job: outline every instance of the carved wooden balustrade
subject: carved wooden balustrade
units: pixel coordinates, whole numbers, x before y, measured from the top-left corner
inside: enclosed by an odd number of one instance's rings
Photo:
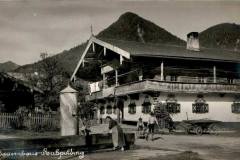
[[[130,83],[113,87],[103,89],[100,91],[91,94],[86,97],[87,100],[101,99],[106,97],[110,97],[126,95],[130,94],[143,92],[150,91],[168,92],[179,93],[240,93],[240,85],[236,84],[229,84],[209,83],[195,83],[175,82],[170,82],[154,80],[148,79],[150,80],[144,80]]]

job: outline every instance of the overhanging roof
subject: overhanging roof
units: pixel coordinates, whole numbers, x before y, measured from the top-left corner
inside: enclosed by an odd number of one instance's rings
[[[199,60],[218,61],[224,61],[235,62],[239,63],[240,61],[240,52],[233,51],[221,49],[209,48],[200,48],[200,51],[191,51],[186,49],[186,46],[182,46],[163,44],[157,44],[143,43],[131,41],[127,41],[111,39],[101,39],[101,40],[109,43],[126,51],[130,53],[131,56],[137,56],[166,58],[170,58],[189,59]]]
[[[11,76],[6,73],[1,72],[0,75],[0,79],[1,77],[7,79],[8,79],[13,82],[23,86],[26,88],[28,88],[34,92],[43,94],[44,92],[40,89],[39,88],[32,85],[27,82],[23,81],[24,80],[17,79]]]
[[[118,47],[112,44],[105,41],[103,41],[94,37],[95,36],[91,36],[88,42],[87,46],[84,51],[74,71],[72,75],[70,80],[72,81],[74,79],[75,75],[77,72],[84,59],[84,58],[86,55],[90,47],[93,46],[93,48],[95,43],[99,45],[104,47],[104,50],[108,49],[118,54],[122,57],[129,59],[130,59],[130,53],[121,48]]]
[[[212,61],[229,62],[240,63],[240,52],[233,51],[221,49],[209,48],[201,48],[200,51],[194,51],[188,50],[187,51],[186,46],[181,46],[165,44],[157,44],[145,43],[130,41],[111,39],[107,39],[97,38],[92,36],[89,40],[88,44],[83,53],[71,77],[71,80],[73,80],[88,51],[91,46],[95,43],[115,52],[128,59],[132,56],[139,57],[148,57],[167,58],[184,59],[197,60]]]

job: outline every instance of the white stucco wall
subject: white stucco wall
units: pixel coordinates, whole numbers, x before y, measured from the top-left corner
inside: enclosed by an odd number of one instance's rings
[[[197,98],[197,94],[175,94],[175,97],[180,105],[181,105],[181,109],[180,113],[174,114],[173,113],[172,117],[174,121],[179,121],[186,120],[188,114],[188,119],[202,119],[206,118],[214,120],[219,120],[225,122],[240,122],[240,114],[232,113],[231,106],[234,100],[234,95],[227,94],[222,97],[218,94],[204,94],[204,100],[205,98],[207,104],[209,104],[209,112],[207,113],[200,114],[192,113],[192,105]],[[128,111],[128,106],[130,102],[130,101],[129,97],[125,102],[124,100],[124,120],[131,121],[137,121],[140,117],[144,120],[142,121],[147,121],[149,115],[147,114],[142,113],[142,106],[141,106],[144,100],[145,96],[144,94],[140,94],[140,99],[135,101],[136,105],[136,113],[134,114],[129,114]],[[165,102],[167,98],[168,93],[161,93],[159,97],[158,96],[158,101]],[[110,114],[111,117],[115,118],[118,116],[115,114]],[[104,114],[101,118],[105,118],[108,114]],[[151,102],[153,105],[153,99],[149,96]],[[153,110],[154,106],[152,105],[151,109]],[[98,117],[100,115],[99,111],[98,113]]]
[[[144,120],[142,121],[147,121],[149,116],[149,114],[146,114],[142,113],[142,103],[144,102],[145,96],[144,94],[140,94],[139,96],[139,100],[135,100],[136,108],[136,113],[134,114],[129,114],[128,111],[128,105],[130,104],[130,100],[129,98],[125,101],[124,102],[124,120],[131,121],[138,121],[138,120],[140,117]],[[149,96],[150,101],[153,105],[153,101],[151,97]],[[153,106],[152,104],[151,109],[153,112]]]
[[[103,119],[107,117],[108,116],[112,117],[113,119],[117,119],[117,114],[114,114],[113,112],[113,108],[112,110],[112,114],[107,114],[107,112],[106,114],[107,110],[106,108],[108,104],[106,104],[104,105],[105,109],[105,114],[100,115],[102,114],[100,114],[100,110],[99,108],[97,114],[98,118],[103,118]],[[113,106],[113,103],[110,104]]]

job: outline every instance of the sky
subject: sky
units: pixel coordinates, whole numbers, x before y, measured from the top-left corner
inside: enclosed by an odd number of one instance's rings
[[[40,53],[45,52],[52,54],[56,54],[69,49],[82,43],[89,39],[91,32],[91,24],[95,35],[118,19],[121,14],[130,11],[135,13],[142,17],[151,21],[182,39],[186,40],[186,34],[192,31],[200,32],[211,26],[221,23],[227,22],[240,24],[240,1],[206,0],[202,1],[180,0],[85,0],[87,1],[79,0],[0,0],[0,63],[8,61],[12,61],[20,65],[28,64],[40,60]]]

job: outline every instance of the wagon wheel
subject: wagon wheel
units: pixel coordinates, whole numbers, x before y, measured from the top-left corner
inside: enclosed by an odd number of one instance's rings
[[[195,134],[199,135],[202,135],[203,131],[202,127],[198,126],[197,126],[194,128]]]
[[[208,128],[208,130],[209,134],[216,135],[219,133],[217,132],[219,129],[217,125],[215,124],[211,124]]]

